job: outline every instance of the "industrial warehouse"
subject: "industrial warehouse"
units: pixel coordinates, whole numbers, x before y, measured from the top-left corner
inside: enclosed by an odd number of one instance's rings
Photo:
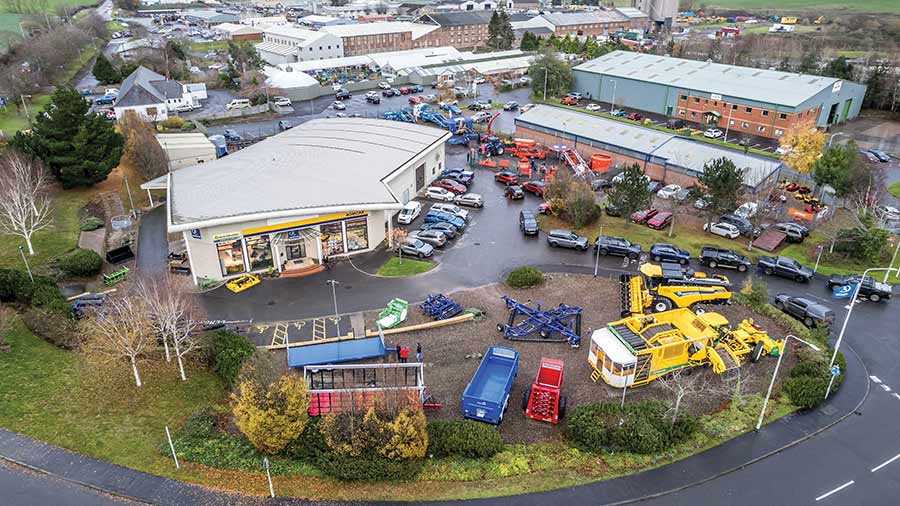
[[[223,158],[171,172],[167,177],[168,205],[168,232],[183,234],[194,282],[200,279],[222,279],[248,272],[275,271],[288,275],[321,269],[325,259],[371,251],[389,236],[391,216],[442,172],[444,164],[444,144],[450,133],[430,127],[382,120],[339,118],[313,120]]]
[[[777,139],[790,129],[826,127],[858,117],[866,89],[864,85],[836,78],[759,69],[630,52],[615,51],[573,68],[574,90],[591,99],[684,120],[691,123],[729,128],[732,132]]]
[[[776,159],[753,155],[653,129],[595,115],[547,105],[538,105],[516,118],[516,136],[534,139],[548,146],[559,143],[572,144],[577,151],[589,157],[596,154],[609,156],[613,164],[619,166],[636,163],[642,167],[646,175],[654,180],[677,184],[686,187],[696,183],[696,177],[702,173],[704,164],[710,160],[723,157],[731,159],[737,167],[744,169],[744,184],[751,193],[757,192],[775,182],[782,167],[781,162]]]

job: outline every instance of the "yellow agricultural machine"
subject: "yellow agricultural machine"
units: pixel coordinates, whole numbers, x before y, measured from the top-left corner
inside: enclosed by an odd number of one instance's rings
[[[719,313],[709,312],[698,315],[686,307],[649,315],[633,315],[611,323],[592,333],[588,360],[593,368],[591,378],[595,382],[602,378],[609,385],[622,388],[644,385],[655,379],[680,369],[709,365],[717,375],[738,368],[745,359],[757,362],[763,354],[776,356],[782,352],[785,340],[774,340],[762,329],[754,325],[752,320],[744,320],[734,329],[728,328],[728,321]]]
[[[730,282],[727,277],[719,275],[710,275],[687,268],[675,263],[664,262],[660,264],[645,263],[640,266],[640,274],[632,276],[624,274],[620,276],[621,289],[622,317],[643,314],[648,310],[658,313],[677,308],[689,308],[699,304],[718,304],[729,303],[731,299]]]

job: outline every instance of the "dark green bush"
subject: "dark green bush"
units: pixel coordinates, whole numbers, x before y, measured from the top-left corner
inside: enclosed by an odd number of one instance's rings
[[[474,458],[488,458],[503,450],[503,442],[499,432],[495,427],[471,420],[457,421],[437,421],[428,423],[427,430],[429,439],[428,454],[436,456],[443,456],[456,455]]]
[[[543,273],[540,271],[532,267],[521,267],[510,272],[507,278],[507,284],[513,288],[526,288],[536,286],[543,282]]]
[[[102,267],[103,259],[94,250],[78,248],[60,259],[60,267],[67,275],[78,277],[93,276],[99,273]]]
[[[33,286],[26,272],[12,269],[0,269],[0,301],[7,302],[30,303]]]
[[[804,375],[789,378],[784,382],[783,390],[788,396],[792,403],[802,409],[811,409],[817,406],[823,401],[828,382],[829,380],[822,376],[812,376]]]
[[[321,417],[310,417],[307,422],[301,435],[295,440],[287,445],[283,452],[286,456],[312,464],[316,464],[321,456],[329,452],[330,448],[327,445],[324,437],[320,430],[321,422]]]
[[[232,387],[240,371],[242,365],[255,351],[256,347],[242,335],[223,329],[208,332],[208,337],[212,347],[213,368],[223,380],[228,388]]]
[[[58,287],[53,279],[45,276],[34,276],[33,283],[25,272],[11,269],[0,269],[0,302],[11,302],[45,308],[59,313],[65,316],[71,316],[71,309],[65,298],[60,292]]]
[[[792,368],[789,378],[784,382],[783,390],[793,404],[803,409],[810,409],[814,408],[824,401],[824,396],[831,378],[829,366],[832,349],[826,349],[820,352],[816,352],[807,347],[798,352],[799,362]],[[843,354],[839,352],[835,359],[835,364],[840,368],[840,374],[835,378],[831,388],[832,394],[836,391],[842,382],[846,372],[846,362]]]
[[[80,231],[92,231],[104,226],[104,220],[98,217],[94,216],[88,216],[81,221],[80,226]]]
[[[331,452],[322,455],[317,464],[321,471],[330,476],[338,479],[352,481],[396,481],[407,480],[416,476],[422,468],[425,459],[399,460],[391,460],[375,455],[368,454],[359,456],[342,455]]]
[[[691,436],[700,424],[696,419],[686,414],[682,414],[673,426],[670,418],[666,414],[666,405],[657,401],[644,401],[627,404],[623,413],[618,403],[605,403],[582,405],[573,409],[569,416],[567,427],[567,436],[575,445],[584,450],[596,452],[602,450],[627,451],[634,453],[647,454],[659,453]]]

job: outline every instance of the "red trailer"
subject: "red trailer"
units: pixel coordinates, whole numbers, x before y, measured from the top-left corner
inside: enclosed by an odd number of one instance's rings
[[[567,401],[566,397],[561,395],[561,387],[563,379],[563,361],[542,357],[539,370],[534,384],[523,395],[522,405],[526,417],[555,424],[565,415]]]

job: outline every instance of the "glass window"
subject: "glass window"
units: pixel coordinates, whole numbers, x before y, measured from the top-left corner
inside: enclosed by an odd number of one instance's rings
[[[363,250],[368,248],[367,227],[367,218],[364,217],[345,221],[347,240],[347,247],[349,252]]]
[[[700,102],[700,98],[698,97],[693,97],[693,102],[697,104],[701,103]]]
[[[785,120],[787,117],[788,116],[784,113],[779,113],[778,119]]]
[[[217,249],[222,275],[225,276],[241,273],[245,271],[242,242],[240,239],[229,242],[217,243]]]
[[[250,270],[258,270],[273,267],[273,256],[271,250],[269,236],[264,235],[246,239],[247,248],[250,264]]]
[[[612,369],[612,362],[610,358],[608,357],[604,357],[603,362],[603,366],[606,370],[611,371]]]
[[[763,110],[762,109],[761,114],[763,117],[767,117],[769,115],[769,111],[767,110]]]
[[[752,113],[752,108],[750,107],[746,107],[745,110],[746,113]]]
[[[322,225],[321,232],[321,237],[324,255],[344,254],[344,244],[342,226],[340,222]]]
[[[747,128],[749,127],[749,123],[747,122],[742,122],[742,125],[741,123],[742,128]]]

